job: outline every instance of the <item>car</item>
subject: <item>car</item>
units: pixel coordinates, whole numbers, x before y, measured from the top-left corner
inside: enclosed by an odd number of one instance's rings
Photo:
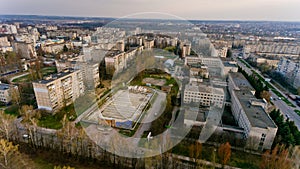
[[[278,100],[282,100],[281,97],[278,97]]]
[[[23,139],[30,139],[30,135],[28,134],[23,134]]]

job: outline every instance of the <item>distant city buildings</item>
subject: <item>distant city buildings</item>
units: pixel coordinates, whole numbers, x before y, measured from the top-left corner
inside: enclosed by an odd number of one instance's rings
[[[17,26],[16,25],[4,24],[0,24],[0,34],[17,34],[18,33],[17,30]]]

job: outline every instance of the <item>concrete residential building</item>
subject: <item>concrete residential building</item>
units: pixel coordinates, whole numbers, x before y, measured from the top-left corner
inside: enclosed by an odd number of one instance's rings
[[[13,91],[14,89],[16,93],[17,92],[16,94],[20,94],[18,92],[18,87],[16,86],[11,85],[2,83],[0,81],[0,102],[5,103],[3,104],[7,104],[11,102],[12,100],[12,95],[14,91]]]
[[[144,39],[144,43],[143,41],[145,49],[149,49],[154,47],[154,39]]]
[[[85,89],[94,89],[100,84],[99,71],[99,64],[94,62],[87,62],[73,61],[59,60],[61,61],[56,60],[55,63],[58,72],[63,72],[64,70],[69,68],[77,70],[81,70],[83,76],[83,80],[85,87]]]
[[[217,88],[205,85],[203,84],[191,83],[185,86],[184,95],[184,103],[192,103],[190,102],[200,103],[200,105],[205,106],[209,106],[214,105],[221,108],[223,106],[224,100],[224,92],[223,88]]]
[[[94,90],[100,84],[99,69],[99,64],[97,63],[91,63],[81,62],[77,62],[75,65],[74,69],[77,70],[81,70],[83,78],[83,82],[84,82],[85,89]]]
[[[247,147],[251,149],[260,150],[267,149],[271,149],[272,144],[276,135],[278,129],[276,125],[268,114],[265,110],[267,105],[265,101],[260,99],[256,99],[254,95],[254,90],[244,76],[240,73],[230,73],[229,78],[229,89],[231,96],[231,101],[232,105],[231,107],[233,115],[239,126],[244,129],[244,135],[247,140]]]
[[[20,53],[22,58],[31,59],[35,57],[36,57],[36,53],[34,45],[34,43],[20,42],[14,42],[13,45],[14,52],[15,51]]]
[[[37,82],[33,82],[33,86],[38,106],[39,109],[43,109],[51,111],[56,111],[63,107],[72,103],[81,95],[84,93],[84,87],[82,73],[80,70],[66,69],[65,71],[60,73],[54,74],[44,79]]]
[[[287,78],[295,88],[296,88],[300,87],[300,65],[299,61],[298,63],[288,59],[282,58],[278,64],[278,66],[277,71],[286,77],[288,77]]]

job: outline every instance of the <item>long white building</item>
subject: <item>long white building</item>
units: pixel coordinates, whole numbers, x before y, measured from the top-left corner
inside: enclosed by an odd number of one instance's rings
[[[228,85],[231,97],[232,107],[231,105],[233,115],[239,126],[244,129],[244,135],[247,140],[247,144],[248,148],[259,150],[267,149],[271,149],[272,144],[276,135],[278,129],[276,125],[268,114],[265,110],[266,109],[266,105],[265,101],[260,99],[256,99],[254,95],[255,91],[244,76],[240,73],[229,73],[229,80]]]
[[[195,83],[191,83],[185,86],[184,95],[184,103],[192,103],[190,102],[200,103],[200,105],[205,106],[210,106],[214,105],[221,108],[223,106],[224,100],[224,92],[223,88],[217,88],[209,86],[202,84]]]

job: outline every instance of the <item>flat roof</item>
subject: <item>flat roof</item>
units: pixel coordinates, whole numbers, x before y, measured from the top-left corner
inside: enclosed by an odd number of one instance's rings
[[[231,72],[230,71],[229,76],[231,76],[236,86],[240,88],[248,88],[246,89],[254,90],[254,89],[249,82],[244,76],[242,73],[238,72]]]
[[[0,84],[0,90],[8,90],[9,88],[9,84],[1,83]]]
[[[190,84],[192,83],[189,84],[185,86],[185,90],[189,91],[200,92],[204,92],[213,94],[224,95],[224,91],[223,88],[216,88],[208,85],[202,84]]]
[[[68,75],[77,71],[78,71],[80,70],[75,70],[71,68],[67,68],[69,69],[66,69],[63,71],[59,73],[53,74],[50,75],[41,80],[35,81],[34,83],[46,84],[56,80],[63,77]]]
[[[231,61],[226,61],[222,63],[224,64],[223,65],[226,67],[237,67],[237,65],[232,63],[229,62]]]
[[[106,57],[114,57],[122,53],[124,53],[124,52],[117,50],[112,50],[108,52],[105,56]]]
[[[265,111],[262,106],[256,105],[251,105],[250,101],[253,100],[260,102],[263,100],[259,99],[256,99],[250,90],[235,90],[235,93],[246,115],[250,122],[252,127],[266,128],[270,127],[273,128],[277,128],[276,124],[275,124],[271,118]]]

